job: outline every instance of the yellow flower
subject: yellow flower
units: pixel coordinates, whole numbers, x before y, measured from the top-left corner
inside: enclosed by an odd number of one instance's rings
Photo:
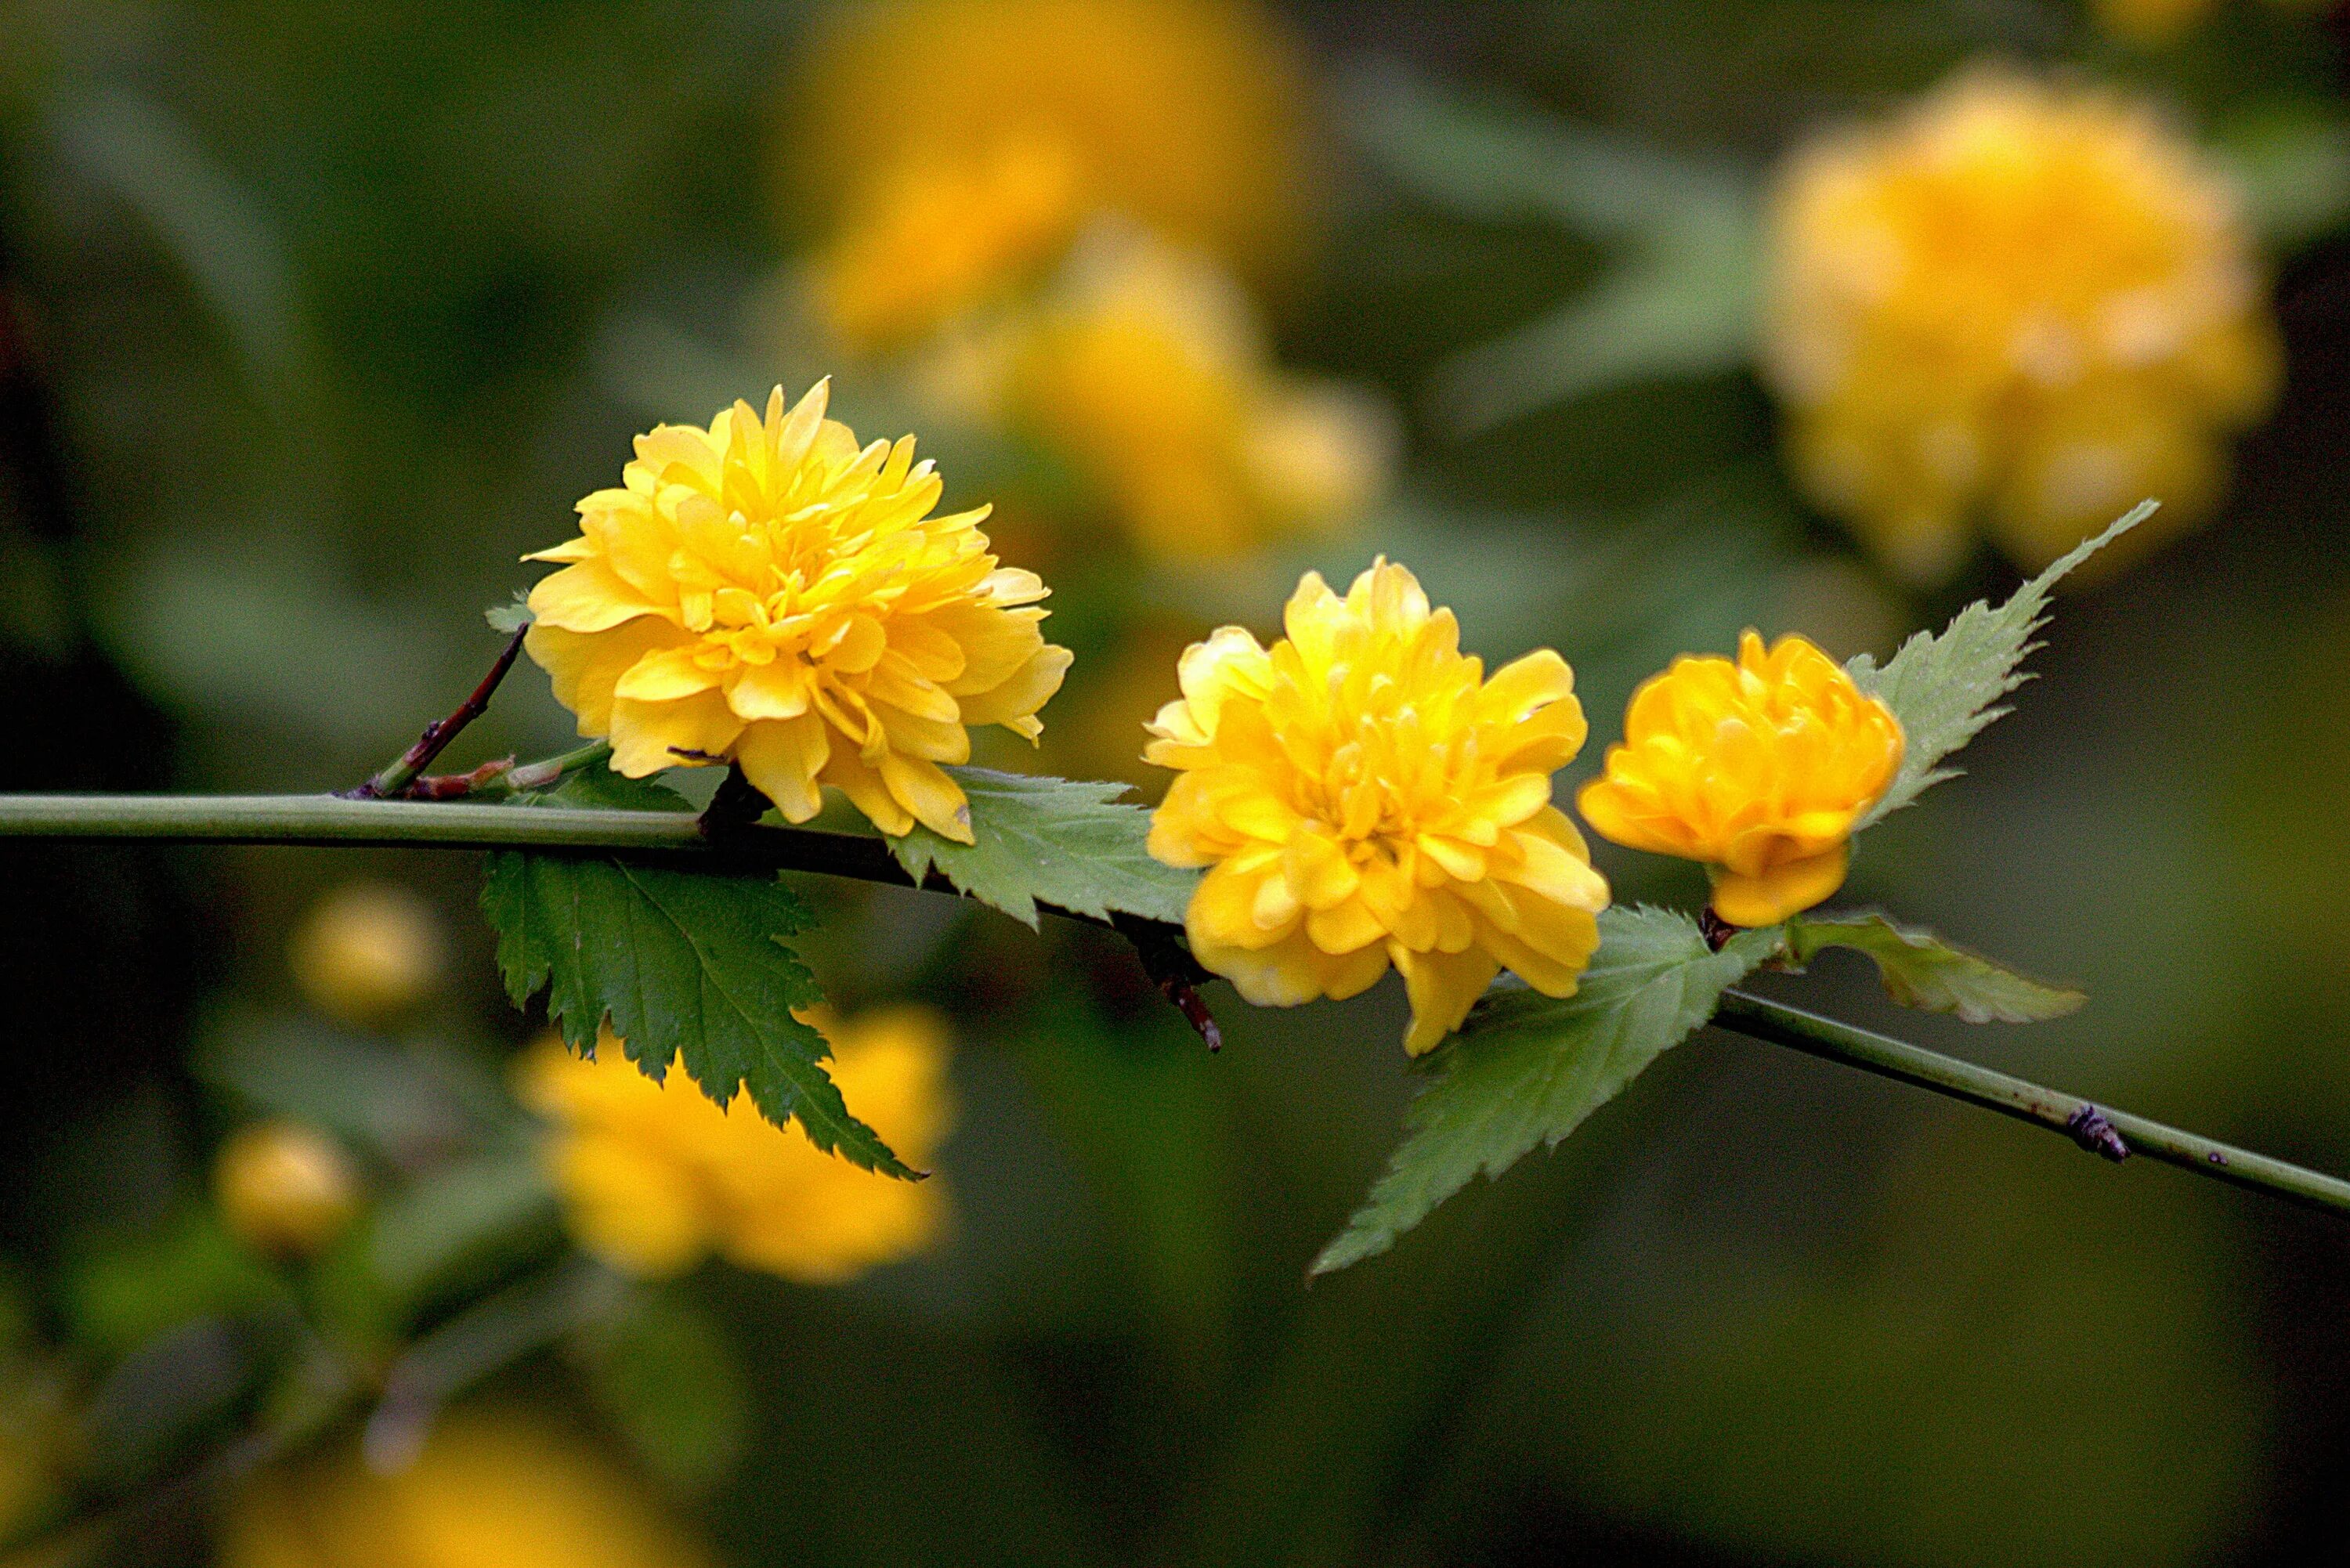
[[[2230,184],[2151,110],[2110,96],[1983,71],[1960,78],[1887,125],[1825,139],[1795,158],[1776,192],[1765,348],[1769,376],[1789,408],[1792,461],[1803,485],[1903,575],[1930,583],[1961,561],[1980,514],[1995,543],[2026,568],[2038,569],[2138,499],[2160,497],[2168,524],[2192,523],[2215,500],[2224,476],[2226,439],[2261,416],[2278,385],[2280,357],[2251,243]]]
[[[743,1095],[721,1110],[676,1066],[656,1085],[625,1057],[621,1042],[606,1033],[592,1062],[576,1057],[550,1035],[517,1068],[524,1102],[553,1125],[546,1157],[580,1244],[619,1268],[648,1277],[677,1273],[712,1251],[741,1267],[809,1283],[832,1283],[920,1251],[935,1241],[945,1219],[945,1199],[937,1178],[918,1184],[877,1175],[819,1150],[801,1134],[770,1124]],[[848,1104],[909,1163],[926,1166],[949,1130],[953,1113],[945,1078],[949,1040],[944,1021],[926,1008],[902,1007],[869,1012],[845,1024],[823,1023],[836,1051],[830,1070]]]
[[[334,889],[313,906],[290,940],[289,956],[294,980],[305,997],[322,1012],[339,1022],[359,1027],[380,1024],[413,1010],[432,993],[445,971],[446,952],[442,931],[428,904],[410,888],[394,884],[354,883]]]
[[[912,164],[878,179],[837,240],[813,263],[808,282],[816,312],[846,348],[862,351],[917,337],[982,304],[1066,248],[1081,215],[1076,171],[1067,150],[1057,143],[1013,140],[972,155]]]
[[[1089,218],[1109,213],[1259,273],[1287,259],[1299,235],[1305,164],[1300,132],[1304,95],[1286,39],[1268,15],[1246,0],[888,0],[848,7],[816,41],[786,156],[792,176],[791,210],[814,209],[832,237],[816,266],[816,305],[853,347],[889,347],[920,336],[1052,258]]]
[[[709,1568],[709,1554],[660,1511],[628,1473],[546,1421],[506,1412],[462,1411],[439,1420],[413,1461],[388,1474],[369,1469],[348,1448],[260,1473],[243,1486],[227,1511],[217,1561],[227,1568]]]
[[[825,418],[828,384],[820,383],[786,414],[780,387],[762,417],[740,401],[703,428],[664,425],[639,438],[622,488],[598,491],[580,502],[581,536],[527,558],[564,565],[533,588],[527,646],[586,736],[611,738],[615,770],[639,778],[672,765],[730,760],[794,823],[817,814],[823,784],[837,785],[885,834],[905,834],[917,819],[946,837],[972,842],[964,792],[939,765],[969,759],[968,726],[998,723],[1032,741],[1042,730],[1035,713],[1059,686],[1071,654],[1042,640],[1044,584],[1031,572],[999,567],[979,526],[987,509],[931,517],[942,486],[929,462],[914,463],[912,437],[860,447],[847,427]]]
[[[1074,264],[1068,288],[1020,333],[1010,357],[1006,414],[1035,441],[1071,463],[1148,553],[1178,559],[1220,558],[1250,552],[1281,536],[1323,530],[1367,504],[1385,485],[1394,441],[1380,410],[1347,388],[1281,373],[1237,285],[1204,259],[1129,234],[1106,234]]]
[[[1861,692],[1843,669],[1805,639],[1790,635],[1768,649],[1752,629],[1743,635],[1737,663],[1717,657],[1684,657],[1638,688],[1628,709],[1624,742],[1608,748],[1603,776],[1584,786],[1577,805],[1600,836],[1627,846],[1704,862],[1714,871],[1712,907],[1730,924],[1747,927],[1772,925],[1829,898],[1846,879],[1853,823],[1892,784],[1905,744],[1899,723],[1886,704]]]
[[[215,1199],[228,1231],[244,1245],[265,1253],[302,1257],[317,1251],[343,1232],[357,1211],[359,1181],[341,1148],[328,1137],[298,1124],[279,1121],[256,1124],[241,1129],[225,1142],[216,1157],[213,1174]]]
[[[1244,629],[1230,626],[1187,650],[1179,668],[1183,696],[1158,714],[1146,756],[1180,773],[1155,815],[1149,847],[1168,865],[1209,867],[1186,912],[1192,953],[1254,1004],[1287,1005],[1363,992],[1393,965],[1403,973],[1413,1012],[1405,1048],[1422,1054],[1453,1030],[1503,965],[1549,996],[1572,995],[1597,940],[1596,919],[1608,894],[1576,829],[1550,803],[1551,774],[1574,757],[1587,732],[1567,664],[1550,649],[1529,654],[1484,680],[1481,660],[1461,655],[1452,612],[1433,609],[1409,571],[1382,560],[1357,578],[1343,600],[1309,572],[1285,608],[1286,637],[1265,649]]]

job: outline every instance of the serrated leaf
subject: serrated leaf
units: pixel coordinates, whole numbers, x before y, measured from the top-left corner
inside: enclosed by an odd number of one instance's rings
[[[535,617],[528,605],[526,596],[518,593],[507,603],[491,607],[484,611],[485,620],[494,630],[510,636],[532,624]]]
[[[1962,610],[1939,636],[1921,632],[1909,639],[1880,670],[1867,653],[1856,657],[1846,668],[1860,689],[1887,703],[1902,725],[1906,745],[1901,766],[1885,795],[1856,825],[1856,831],[1911,803],[1925,790],[1961,771],[1939,765],[2008,710],[1999,701],[2031,678],[2018,668],[2039,645],[2031,639],[2044,622],[2049,594],[2068,573],[2157,510],[2159,503],[2147,500],[2051,565],[1995,609],[1981,600]]]
[[[2086,1000],[2084,992],[2038,982],[1948,943],[1924,929],[1898,926],[1882,914],[1791,919],[1785,929],[1790,953],[1798,964],[1808,964],[1819,950],[1835,946],[1864,953],[1875,961],[1887,993],[1901,1005],[1955,1015],[1969,1023],[2039,1022],[2077,1012]]]
[[[969,767],[948,768],[968,796],[974,844],[956,844],[920,826],[889,843],[901,865],[919,881],[935,867],[961,891],[1035,927],[1038,903],[1099,918],[1120,912],[1180,925],[1200,873],[1163,866],[1145,847],[1151,815],[1146,807],[1117,800],[1129,786],[1116,783],[1025,776]]]
[[[829,1050],[819,1033],[793,1014],[822,1001],[821,989],[785,940],[814,924],[806,905],[773,876],[679,870],[594,857],[503,852],[490,856],[481,905],[498,936],[497,957],[509,993],[520,1006],[544,988],[552,1018],[571,1047],[589,1054],[606,1018],[640,1069],[658,1082],[677,1061],[714,1102],[725,1106],[741,1090],[777,1126],[795,1117],[816,1146],[887,1174],[915,1177],[872,1130],[850,1115],[822,1064]],[[667,789],[592,768],[525,803],[681,810],[685,804]]]
[[[1433,1059],[1433,1077],[1406,1114],[1406,1137],[1362,1207],[1313,1263],[1313,1273],[1328,1272],[1383,1251],[1478,1173],[1495,1178],[1538,1145],[1555,1146],[1661,1054],[1710,1019],[1722,992],[1777,951],[1781,935],[1775,928],[1742,932],[1715,952],[1694,920],[1676,911],[1610,909],[1599,917],[1603,940],[1575,996],[1556,1001],[1525,989],[1498,990],[1487,996],[1461,1030]]]

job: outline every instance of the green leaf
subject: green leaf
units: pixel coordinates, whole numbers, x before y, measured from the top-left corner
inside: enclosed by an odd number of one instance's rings
[[[678,870],[593,857],[505,852],[490,856],[482,905],[498,937],[498,960],[509,992],[518,1005],[546,988],[550,1014],[571,1047],[590,1054],[607,1017],[633,1061],[657,1082],[677,1060],[713,1102],[725,1106],[740,1089],[778,1127],[795,1117],[816,1146],[891,1176],[915,1177],[873,1131],[850,1115],[821,1062],[829,1051],[818,1032],[793,1015],[822,1000],[816,980],[784,940],[814,923],[804,903],[773,876]],[[606,769],[590,769],[524,803],[678,810],[686,804],[662,786],[628,781]]]
[[[959,845],[920,826],[889,843],[900,863],[918,881],[937,867],[961,891],[1035,927],[1039,903],[1100,919],[1120,912],[1180,925],[1200,874],[1158,863],[1145,847],[1151,815],[1146,807],[1117,801],[1129,787],[1118,783],[1069,781],[963,767],[948,769],[967,793],[975,843]]]
[[[494,631],[510,636],[532,624],[535,618],[528,606],[526,595],[517,592],[508,603],[490,607],[484,612],[485,620]]]
[[[1693,919],[1677,912],[1643,908],[1609,909],[1600,916],[1602,943],[1575,995],[1560,1001],[1518,987],[1490,992],[1457,1035],[1432,1058],[1434,1076],[1406,1114],[1407,1137],[1362,1207],[1313,1263],[1313,1273],[1326,1273],[1382,1251],[1477,1174],[1496,1177],[1539,1144],[1555,1146],[1665,1051],[1679,1043],[1711,1018],[1721,992],[1777,951],[1782,936],[1776,928],[1741,932],[1715,952]]]
[[[1837,946],[1864,953],[1876,962],[1887,993],[1901,1005],[1955,1015],[1970,1023],[2039,1022],[2076,1012],[2087,1001],[2084,992],[2038,982],[1951,945],[1923,929],[1898,926],[1879,913],[1815,919],[1797,917],[1784,927],[1790,952],[1797,964],[1808,964],[1821,950]]]
[[[1927,789],[1960,773],[1939,765],[2008,710],[1998,701],[2031,678],[2018,668],[2037,646],[2032,637],[2044,622],[2049,594],[2069,572],[2156,511],[2159,503],[2147,501],[2056,561],[1995,609],[1980,600],[1961,611],[1939,636],[1920,632],[1909,639],[1880,670],[1870,654],[1858,655],[1847,667],[1856,685],[1888,704],[1903,727],[1906,747],[1900,768],[1887,794],[1856,824],[1856,831],[1911,803]]]
[[[1681,157],[1518,103],[1442,90],[1399,70],[1368,72],[1346,96],[1346,117],[1355,139],[1388,176],[1424,202],[1472,221],[1512,223],[1536,217],[1616,250],[1613,265],[1592,285],[1532,321],[1448,360],[1430,387],[1431,401],[1459,434],[1473,434],[1551,404],[1632,381],[1717,375],[1745,364],[1752,357],[1761,275],[1759,201],[1751,176],[1727,164]]]

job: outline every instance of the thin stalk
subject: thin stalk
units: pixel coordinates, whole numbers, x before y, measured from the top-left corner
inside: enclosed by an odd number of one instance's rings
[[[168,843],[298,846],[405,847],[590,854],[710,869],[802,871],[904,887],[917,885],[880,838],[864,835],[760,825],[728,826],[713,834],[694,813],[348,798],[336,795],[68,795],[0,794],[0,839],[135,839]],[[923,887],[955,893],[951,883],[934,871]],[[1057,910],[1071,919],[1107,927],[1105,919]],[[552,762],[589,757],[592,747]]]
[[[2134,1153],[2311,1207],[2350,1214],[2350,1182],[2083,1099],[1906,1043],[1733,989],[1725,992],[1714,1021],[1719,1027],[1900,1081],[2057,1132],[2095,1152],[2117,1160]]]
[[[413,847],[594,854],[715,870],[796,870],[899,886],[916,885],[881,839],[867,836],[759,825],[712,826],[691,813],[302,796],[0,795],[0,836],[46,840],[133,838],[172,843]],[[2350,1215],[2350,1182],[2206,1138],[1733,989],[1725,993],[1714,1022],[1721,1027],[1875,1073],[2046,1127],[2112,1159],[2136,1153],[2308,1205]],[[1187,991],[1191,979],[1152,958],[1157,937],[1171,950],[1178,928],[1121,916],[1113,927],[1133,940],[1156,979],[1165,968]],[[954,894],[953,886],[934,871],[920,887]],[[1108,927],[1111,921],[1055,910],[1074,919]]]
[[[486,711],[494,695],[524,648],[525,630],[515,630],[490,670],[464,701],[448,715],[427,725],[417,741],[390,763],[350,793],[357,799],[380,799],[402,796],[454,738]]]

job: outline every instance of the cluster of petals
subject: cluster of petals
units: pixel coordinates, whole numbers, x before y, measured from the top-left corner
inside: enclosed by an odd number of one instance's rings
[[[1765,338],[1768,376],[1789,409],[1793,467],[1815,501],[1842,518],[1895,569],[1918,581],[1939,581],[1963,561],[1979,518],[1999,548],[2035,570],[2142,498],[2163,498],[2163,526],[2192,523],[2223,487],[2227,439],[2265,410],[2278,385],[2281,359],[2252,244],[2230,182],[2153,110],[2106,93],[1987,70],[1963,76],[1887,124],[1828,136],[1796,156],[1775,194]]]
[[[1186,928],[1193,955],[1257,1004],[1288,1005],[1364,992],[1392,966],[1403,974],[1413,1013],[1405,1046],[1419,1054],[1451,1033],[1503,966],[1548,996],[1572,995],[1597,942],[1596,917],[1609,897],[1575,828],[1551,804],[1551,775],[1578,752],[1587,732],[1566,663],[1548,649],[1528,655],[1485,678],[1480,659],[1461,654],[1451,612],[1433,608],[1410,572],[1383,560],[1361,575],[1343,599],[1310,573],[1285,607],[1285,636],[1267,649],[1244,629],[1228,627],[1187,650],[1180,668],[1182,693],[1151,722],[1148,760],[1180,772],[1154,818],[1149,847],[1164,863],[1208,868],[1188,908]]]
[[[627,1272],[644,1277],[671,1276],[714,1252],[740,1267],[808,1283],[833,1283],[924,1250],[937,1236],[946,1215],[940,1183],[894,1180],[821,1151],[798,1132],[771,1124],[743,1093],[721,1109],[678,1067],[655,1083],[627,1059],[623,1042],[606,1032],[591,1059],[576,1056],[550,1034],[524,1057],[517,1073],[520,1098],[550,1126],[545,1159],[565,1203],[568,1227],[584,1248]],[[926,1166],[949,1130],[953,1111],[944,1079],[949,1054],[944,1020],[927,1009],[898,1006],[823,1024],[834,1049],[830,1069],[845,1097],[904,1160]]]
[[[1637,691],[1627,711],[1625,742],[1608,748],[1603,775],[1584,786],[1577,803],[1584,818],[1604,837],[1629,847],[1700,861],[1713,868],[1712,907],[1721,919],[1744,928],[1771,925],[1825,900],[1843,884],[1848,867],[1850,836],[1858,819],[1892,784],[1904,753],[1904,735],[1889,708],[1859,690],[1846,670],[1812,643],[1791,634],[1769,648],[1751,629],[1743,636],[1737,662],[1718,657],[1683,657]]]
[[[808,50],[785,153],[795,207],[815,213],[829,236],[813,275],[816,313],[850,348],[900,348],[1018,285],[1096,219],[1111,216],[1256,275],[1281,268],[1305,227],[1305,88],[1287,35],[1258,0],[875,0],[839,8]]]
[[[947,837],[971,842],[966,796],[942,765],[969,760],[969,726],[996,723],[1033,741],[1042,728],[1035,712],[1060,685],[1072,656],[1042,639],[1044,586],[1032,572],[1000,567],[979,524],[986,509],[932,517],[942,485],[929,462],[915,462],[912,437],[865,445],[826,414],[827,383],[820,383],[788,411],[778,387],[764,417],[740,401],[704,428],[663,425],[639,438],[621,488],[598,491],[580,502],[581,535],[531,558],[562,565],[531,591],[527,646],[586,736],[610,738],[614,769],[638,778],[673,765],[733,761],[791,822],[816,815],[824,784],[837,786],[886,834],[905,834],[917,821]]]
[[[1039,444],[1063,458],[1145,554],[1173,560],[1216,559],[1248,554],[1290,535],[1331,530],[1373,501],[1388,481],[1394,439],[1385,410],[1345,385],[1282,370],[1255,313],[1233,277],[1203,255],[1133,233],[1103,229],[1077,249],[1054,297],[1006,336],[1001,399],[1009,421]]]
[[[243,1480],[227,1501],[216,1547],[208,1559],[219,1568],[717,1568],[717,1560],[684,1524],[664,1510],[638,1476],[578,1422],[508,1405],[465,1400],[422,1426],[420,1447],[397,1466],[369,1462],[355,1441],[326,1442],[262,1468]]]

